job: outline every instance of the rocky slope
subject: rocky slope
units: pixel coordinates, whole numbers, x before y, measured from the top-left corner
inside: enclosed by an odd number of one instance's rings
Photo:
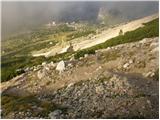
[[[159,93],[158,92],[159,87],[158,72],[159,68],[158,61],[158,38],[146,38],[138,42],[124,44],[96,51],[96,55],[85,55],[85,57],[78,60],[72,59],[68,61],[64,61],[65,65],[65,69],[60,73],[56,69],[57,63],[47,63],[45,62],[41,65],[35,66],[31,68],[26,69],[26,73],[23,74],[9,81],[1,83],[2,94],[2,98],[7,96],[5,95],[12,96],[24,97],[32,95],[36,98],[39,104],[32,104],[31,100],[25,104],[31,106],[26,108],[14,110],[6,108],[10,106],[6,102],[4,105],[2,100],[2,118],[158,118]],[[16,102],[16,104],[22,104],[22,102]]]

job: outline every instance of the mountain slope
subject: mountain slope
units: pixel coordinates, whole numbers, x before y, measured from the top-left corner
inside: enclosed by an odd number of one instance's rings
[[[35,66],[34,70],[30,70],[26,73],[7,82],[2,82],[2,98],[8,96],[8,100],[10,102],[2,104],[2,112],[3,118],[69,118],[158,118],[158,71],[158,37],[155,38],[146,38],[138,42],[128,43],[112,47],[105,49],[98,50],[95,55],[85,55],[85,57],[78,60],[69,60],[64,62],[66,66],[65,71],[60,74],[55,69],[57,64],[49,63],[43,63],[43,65]],[[8,104],[13,100],[9,98],[13,96],[25,97],[25,102],[15,103],[18,105],[22,105],[23,109],[18,108],[17,110],[12,109]],[[39,104],[34,104],[29,107],[25,107],[30,103],[27,97],[32,95],[38,100],[36,101],[46,102],[50,106],[54,106],[56,107],[49,108],[45,111],[46,107]],[[24,99],[19,98],[22,102]],[[10,107],[7,110],[6,107]]]

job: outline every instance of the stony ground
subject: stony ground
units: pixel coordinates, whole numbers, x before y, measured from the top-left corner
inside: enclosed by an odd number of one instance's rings
[[[159,114],[158,110],[159,106],[159,84],[158,71],[159,67],[158,60],[158,38],[147,38],[137,42],[133,43],[129,43],[96,51],[96,55],[86,55],[78,60],[74,60],[73,57],[70,61],[65,61],[65,70],[61,74],[55,70],[57,63],[42,63],[42,65],[32,67],[27,69],[25,74],[23,74],[7,82],[1,83],[2,95],[16,96],[21,97],[33,95],[37,100],[39,104],[34,103],[34,106],[30,100],[25,103],[31,107],[23,108],[14,111],[7,108],[7,103],[2,104],[2,118],[158,118]],[[15,104],[22,104],[19,102],[15,102]]]

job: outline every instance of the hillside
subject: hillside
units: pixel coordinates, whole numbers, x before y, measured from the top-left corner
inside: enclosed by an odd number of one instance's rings
[[[139,40],[144,39],[142,38],[149,37],[147,38],[158,36],[158,19],[154,20],[152,19],[157,18],[157,15],[153,15],[139,20],[134,21],[112,28],[106,30],[105,26],[103,27],[96,25],[85,23],[75,23],[70,25],[64,24],[60,24],[50,28],[41,27],[30,32],[21,34],[19,35],[13,36],[7,40],[2,41],[3,47],[2,45],[2,49],[1,78],[2,82],[7,81],[20,74],[24,73],[26,69],[42,63],[45,61],[51,62],[50,61],[56,62],[65,59],[70,59],[74,55],[76,59],[85,55],[83,54],[94,54],[95,50],[104,48],[115,45],[120,44],[127,42],[134,42],[134,39]],[[41,54],[47,54],[51,57],[44,58],[44,56],[34,57],[33,58],[32,53],[36,50],[41,50],[38,52],[46,52]],[[69,43],[71,43],[75,51],[70,53],[63,53],[63,51]],[[121,27],[123,28],[124,35],[120,36],[117,36]],[[56,54],[56,51],[61,53],[55,56],[51,56]],[[152,21],[147,24],[141,24],[148,21]],[[75,29],[76,26],[79,29]],[[126,39],[123,42],[122,39]],[[109,42],[113,40],[115,42]],[[114,35],[110,33],[115,33]],[[105,45],[100,45],[103,44]]]
[[[155,14],[150,16],[149,16],[139,19],[131,21],[127,23],[122,23],[118,25],[113,26],[112,28],[100,29],[98,30],[99,34],[92,34],[90,37],[86,36],[88,37],[83,36],[77,39],[74,39],[70,41],[72,44],[75,51],[91,47],[98,44],[105,42],[105,41],[115,37],[119,35],[119,31],[122,30],[123,32],[123,34],[127,32],[132,31],[138,28],[143,26],[143,24],[151,21],[159,17],[157,16],[159,15]],[[54,56],[56,54],[62,53],[63,49],[67,46],[59,46],[59,45],[48,49],[42,50],[35,52],[32,53],[32,55],[36,57],[39,56],[43,56],[47,57]]]
[[[76,118],[158,118],[158,108],[159,100],[158,102],[159,95],[158,91],[159,85],[159,68],[158,57],[159,49],[158,45],[159,41],[159,34],[158,29],[159,19],[155,19],[146,23],[141,27],[118,36],[107,40],[103,43],[95,45],[91,47],[76,51],[58,54],[56,56],[47,58],[43,57],[35,57],[27,59],[23,62],[20,61],[16,64],[23,66],[25,68],[23,72],[19,71],[20,75],[10,79],[14,76],[9,76],[8,82],[6,79],[1,83],[2,97],[2,118]],[[1,65],[7,65],[11,68],[7,61]],[[16,58],[15,61],[9,61],[15,64]]]
[[[158,118],[158,80],[158,41],[158,37],[153,38],[146,38],[138,42],[128,43],[105,49],[98,50],[95,55],[85,55],[85,57],[78,60],[73,60],[65,61],[65,71],[59,74],[56,68],[57,64],[52,63],[44,63],[25,73],[7,82],[3,82],[1,85],[2,91],[2,118]],[[16,103],[16,107],[11,107],[15,105]]]

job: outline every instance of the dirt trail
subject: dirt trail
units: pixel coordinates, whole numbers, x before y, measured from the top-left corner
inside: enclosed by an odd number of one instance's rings
[[[154,14],[154,15],[149,16],[136,20],[132,21],[128,23],[124,23],[117,26],[113,28],[110,28],[106,30],[102,31],[102,33],[96,35],[91,39],[84,38],[78,39],[73,39],[71,42],[73,43],[73,47],[75,51],[82,49],[84,49],[101,43],[105,42],[105,41],[110,39],[119,35],[119,32],[122,28],[123,32],[123,33],[134,30],[138,28],[143,26],[143,23],[146,23],[153,20],[153,19],[158,18],[158,14]],[[60,46],[55,46],[52,48],[48,50],[50,51],[42,52],[40,51],[42,50],[33,53],[32,55],[35,57],[42,56],[47,56],[45,57],[53,56],[57,53],[63,53],[64,48]]]

